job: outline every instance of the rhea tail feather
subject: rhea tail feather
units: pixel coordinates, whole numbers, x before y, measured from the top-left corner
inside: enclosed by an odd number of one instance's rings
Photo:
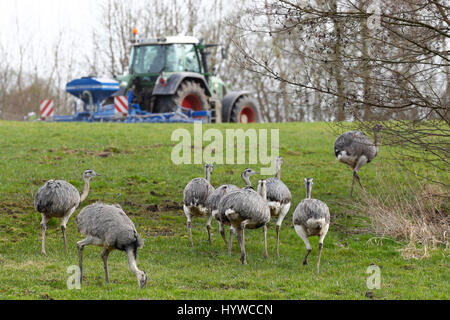
[[[135,239],[136,239],[131,245],[135,259],[137,258],[137,249],[143,247],[144,243],[142,239],[137,233],[135,230]]]
[[[316,219],[312,218],[311,218],[306,221],[307,228],[310,230],[320,230],[324,227],[326,223],[325,218]]]

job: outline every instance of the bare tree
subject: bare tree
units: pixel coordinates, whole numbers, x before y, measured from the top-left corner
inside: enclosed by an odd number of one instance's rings
[[[343,120],[343,110],[347,119],[354,120],[353,126],[367,131],[374,124],[363,120],[398,120],[394,122],[384,122],[383,141],[388,144],[401,145],[399,149],[404,156],[419,158],[440,169],[447,170],[449,163],[450,144],[449,137],[449,114],[450,104],[448,90],[449,53],[448,48],[450,29],[448,18],[450,10],[444,1],[430,0],[408,0],[396,2],[380,2],[379,15],[369,9],[373,1],[354,2],[349,0],[297,1],[281,0],[269,4],[261,2],[242,19],[253,23],[247,25],[237,24],[236,28],[243,34],[251,32],[246,38],[251,38],[255,33],[279,37],[283,35],[289,39],[288,43],[272,42],[289,62],[289,73],[279,73],[278,61],[267,59],[264,49],[257,53],[250,45],[250,40],[236,42],[241,56],[241,66],[252,73],[284,83],[295,92],[314,91],[322,98],[320,105],[317,100],[314,109],[322,111],[322,103],[328,104],[333,109],[337,110],[335,120]],[[258,19],[262,14],[271,16],[274,23],[262,23]],[[308,66],[299,72],[294,66],[303,63]]]

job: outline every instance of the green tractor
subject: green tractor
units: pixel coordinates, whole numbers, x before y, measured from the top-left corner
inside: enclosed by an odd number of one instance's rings
[[[252,97],[248,91],[229,91],[222,80],[214,76],[209,72],[207,62],[207,49],[216,45],[203,44],[197,38],[189,36],[175,36],[163,38],[134,41],[131,54],[128,75],[118,77],[121,89],[114,95],[125,95],[131,90],[133,94],[133,103],[139,104],[142,110],[154,113],[173,112],[178,105],[195,111],[210,110],[212,114],[212,121],[217,123],[222,122],[238,122],[242,123],[261,122],[261,117],[257,101]],[[222,58],[226,58],[226,51],[222,49]]]

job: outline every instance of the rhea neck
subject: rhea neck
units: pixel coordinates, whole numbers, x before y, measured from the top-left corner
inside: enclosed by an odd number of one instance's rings
[[[278,161],[276,163],[276,171],[275,178],[279,179],[280,181],[281,179],[281,163],[282,162]]]
[[[245,173],[244,171],[241,175],[242,178],[246,185],[246,187],[252,187],[252,186],[249,176],[245,174]]]
[[[146,284],[146,280],[144,280],[145,274],[145,272],[137,268],[136,255],[134,251],[130,249],[129,249],[125,252],[127,252],[128,262],[130,270],[137,276],[139,285],[141,289]]]
[[[90,185],[89,187],[90,178],[86,177],[83,177],[84,182],[84,186],[83,191],[80,198],[80,203],[84,201],[87,197],[89,192]]]
[[[374,129],[374,144],[377,151],[378,153],[379,145],[378,132],[380,132],[376,129]]]
[[[306,183],[306,199],[311,199],[311,195],[312,185],[311,183]]]
[[[263,184],[259,184],[258,187],[258,192],[261,197],[266,201],[267,199],[267,186],[264,182]]]
[[[205,167],[205,177],[208,182],[210,182],[210,171],[208,167]]]

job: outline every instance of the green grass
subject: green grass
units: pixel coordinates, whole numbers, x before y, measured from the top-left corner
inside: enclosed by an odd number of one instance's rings
[[[365,232],[365,219],[347,215],[346,208],[352,204],[349,195],[352,173],[346,166],[336,161],[333,152],[334,135],[325,123],[254,124],[247,128],[280,128],[280,155],[285,158],[281,176],[293,194],[291,209],[282,226],[280,257],[275,256],[275,225],[270,223],[268,232],[269,258],[263,259],[262,229],[246,231],[247,266],[240,265],[238,245],[234,242],[232,258],[228,256],[215,222],[213,222],[213,244],[208,245],[205,224],[206,218],[193,218],[193,234],[195,249],[190,247],[182,209],[176,209],[182,201],[183,188],[190,179],[204,175],[201,165],[175,165],[169,160],[174,142],[170,141],[172,131],[180,126],[192,130],[192,125],[166,124],[89,124],[0,122],[1,167],[0,172],[0,299],[365,299],[368,266],[373,262],[381,267],[381,290],[372,290],[376,299],[448,299],[450,262],[443,249],[436,250],[429,259],[405,261],[398,252],[405,244],[388,238],[379,243],[368,240],[375,236]],[[47,230],[47,256],[40,255],[40,216],[33,207],[33,195],[47,179],[65,179],[82,189],[81,173],[88,168],[95,170],[103,176],[92,179],[90,195],[81,207],[99,200],[121,205],[134,222],[146,245],[138,253],[138,264],[149,276],[148,287],[139,291],[135,275],[130,273],[124,252],[114,251],[109,258],[111,284],[105,284],[100,247],[87,246],[84,251],[84,282],[81,290],[67,290],[67,268],[78,263],[76,244],[82,238],[77,231],[74,216],[69,221],[67,230],[69,253],[64,253],[58,219],[52,219]],[[304,196],[303,177],[314,177],[313,197],[323,200],[329,205],[332,216],[332,223],[324,244],[320,275],[314,273],[317,254],[317,238],[311,238],[313,249],[308,267],[300,265],[306,248],[292,227],[292,212]],[[368,192],[377,188],[375,176],[392,165],[390,149],[382,148],[377,158],[361,170],[361,178]],[[216,165],[211,179],[214,187],[227,182],[242,185],[239,173],[248,165]],[[203,128],[237,128],[236,124],[206,126]],[[418,164],[410,165],[424,175],[426,168]],[[402,172],[394,180],[403,179]],[[259,171],[260,165],[250,165]]]

